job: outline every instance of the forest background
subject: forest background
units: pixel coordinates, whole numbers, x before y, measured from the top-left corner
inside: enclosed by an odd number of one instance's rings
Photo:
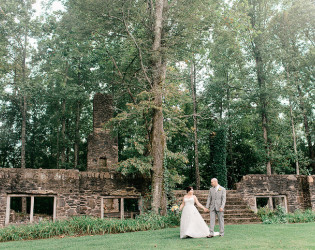
[[[197,189],[209,189],[210,177],[217,177],[221,185],[231,189],[245,174],[315,174],[314,112],[315,100],[314,80],[315,52],[315,2],[310,0],[235,0],[225,1],[203,0],[71,0],[43,2],[41,14],[35,12],[35,0],[0,0],[0,163],[0,168],[53,168],[86,170],[87,152],[87,138],[93,128],[93,97],[96,92],[111,94],[114,99],[114,117],[108,125],[113,129],[113,136],[118,136],[119,160],[118,169],[123,175],[147,178],[152,196],[152,208],[156,211],[164,206],[163,200],[168,191],[192,185]],[[63,7],[53,12],[56,3]]]

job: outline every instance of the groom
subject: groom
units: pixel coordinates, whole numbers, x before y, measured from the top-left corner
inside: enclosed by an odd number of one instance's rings
[[[216,178],[212,178],[214,179],[211,179],[211,185],[212,187],[210,188],[206,206],[208,213],[210,210],[210,234],[207,238],[212,238],[214,235],[215,215],[217,215],[220,229],[220,236],[224,236],[224,209],[226,201],[226,189],[222,187],[218,184],[218,180]]]

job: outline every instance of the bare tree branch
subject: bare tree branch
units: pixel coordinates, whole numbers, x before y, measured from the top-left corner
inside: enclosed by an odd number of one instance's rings
[[[123,22],[125,26],[126,30],[126,31],[128,34],[132,39],[138,51],[139,55],[139,56],[141,67],[144,73],[146,79],[151,86],[152,88],[152,83],[150,79],[147,74],[145,67],[144,68],[142,53],[141,49],[138,44],[135,38],[129,30],[128,25],[126,22],[125,17],[124,11],[122,7]]]
[[[136,103],[136,101],[130,90],[130,89],[127,85],[124,79],[124,75],[121,72],[116,62],[116,61],[111,55],[107,49],[106,50],[106,51],[108,55],[111,59],[114,65],[117,70],[119,75],[121,78],[127,89],[127,91],[132,100],[135,105]]]

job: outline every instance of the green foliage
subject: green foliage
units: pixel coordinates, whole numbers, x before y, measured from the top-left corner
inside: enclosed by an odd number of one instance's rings
[[[298,210],[297,210],[293,213],[285,213],[285,209],[282,206],[278,205],[276,209],[277,210],[272,210],[267,207],[268,206],[259,209],[257,213],[261,218],[264,224],[274,224],[293,223],[300,223],[315,222],[315,212],[310,209],[304,211]]]
[[[293,213],[288,213],[287,216],[286,216],[289,223],[300,223],[315,222],[315,212],[310,209],[308,209],[304,211],[298,210],[297,210]]]
[[[218,179],[220,185],[224,186],[222,187],[227,187],[227,170],[226,165],[227,149],[226,151],[227,143],[226,130],[223,126],[223,128],[219,128],[215,130],[212,134],[213,140],[213,146],[210,150],[212,149],[212,153],[213,157],[212,164],[211,168],[214,175],[212,176]]]
[[[165,164],[165,188],[169,190],[195,184],[192,106],[190,88],[190,62],[194,60],[196,69],[199,164],[201,176],[201,188],[209,188],[211,177],[218,177],[221,185],[231,188],[246,174],[265,173],[266,155],[260,114],[263,109],[260,98],[266,98],[268,121],[268,136],[271,152],[269,157],[274,174],[295,174],[295,161],[299,161],[301,175],[315,173],[312,152],[314,148],[314,58],[314,5],[312,1],[287,1],[283,2],[267,0],[263,4],[259,1],[219,1],[183,0],[170,3],[163,41],[163,49],[168,62],[163,97],[164,130],[166,135]],[[152,10],[151,1],[106,0],[102,1],[74,0],[64,1],[65,11],[43,13],[39,20],[34,15],[31,1],[4,1],[0,11],[0,167],[20,167],[21,135],[21,102],[23,94],[27,95],[26,140],[26,168],[74,168],[74,144],[78,144],[78,160],[76,168],[86,170],[87,139],[92,130],[92,98],[96,92],[109,93],[114,97],[115,117],[111,123],[118,138],[119,160],[118,169],[125,175],[151,177],[150,136],[153,102],[150,84],[145,77],[152,77]],[[265,88],[260,88],[257,79],[254,52],[258,47],[262,58]],[[22,64],[24,35],[36,41],[36,49],[30,41],[27,46],[27,80],[23,83]],[[291,101],[297,140],[297,154],[293,149],[291,117],[287,100]],[[211,149],[210,134],[214,131],[219,135],[217,145]],[[78,128],[76,121],[79,116]]]
[[[162,228],[179,226],[180,222],[180,218],[181,214],[172,212],[169,211],[167,215],[166,216],[162,216],[152,212],[145,213],[136,217],[137,221],[138,219],[140,223],[146,223],[152,226],[152,228],[153,229],[158,229],[158,227]],[[157,225],[155,226],[152,225]]]
[[[269,209],[267,206],[259,209],[257,213],[261,218],[264,224],[281,224],[286,223],[288,222],[286,216],[285,210],[282,206],[278,205],[276,209],[274,210]]]
[[[21,226],[10,226],[0,229],[0,242],[8,241],[27,240],[50,238],[57,236],[71,236],[103,234],[110,234],[132,232],[138,231],[153,230],[169,227],[174,227],[179,225],[179,215],[171,213],[166,216],[161,216],[154,213],[148,213],[136,217],[136,219],[128,219],[124,220],[116,219],[103,219],[85,216],[79,217],[72,217],[71,219],[54,222],[41,222],[37,224],[33,224]]]

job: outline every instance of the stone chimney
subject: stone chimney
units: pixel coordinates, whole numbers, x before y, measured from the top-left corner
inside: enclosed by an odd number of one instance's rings
[[[87,171],[102,172],[110,172],[116,169],[114,165],[118,162],[118,151],[117,138],[113,137],[110,133],[110,129],[106,128],[105,130],[105,124],[112,118],[113,114],[113,100],[111,96],[106,94],[97,93],[94,97],[93,104],[93,134],[89,135],[88,140],[87,167]]]

